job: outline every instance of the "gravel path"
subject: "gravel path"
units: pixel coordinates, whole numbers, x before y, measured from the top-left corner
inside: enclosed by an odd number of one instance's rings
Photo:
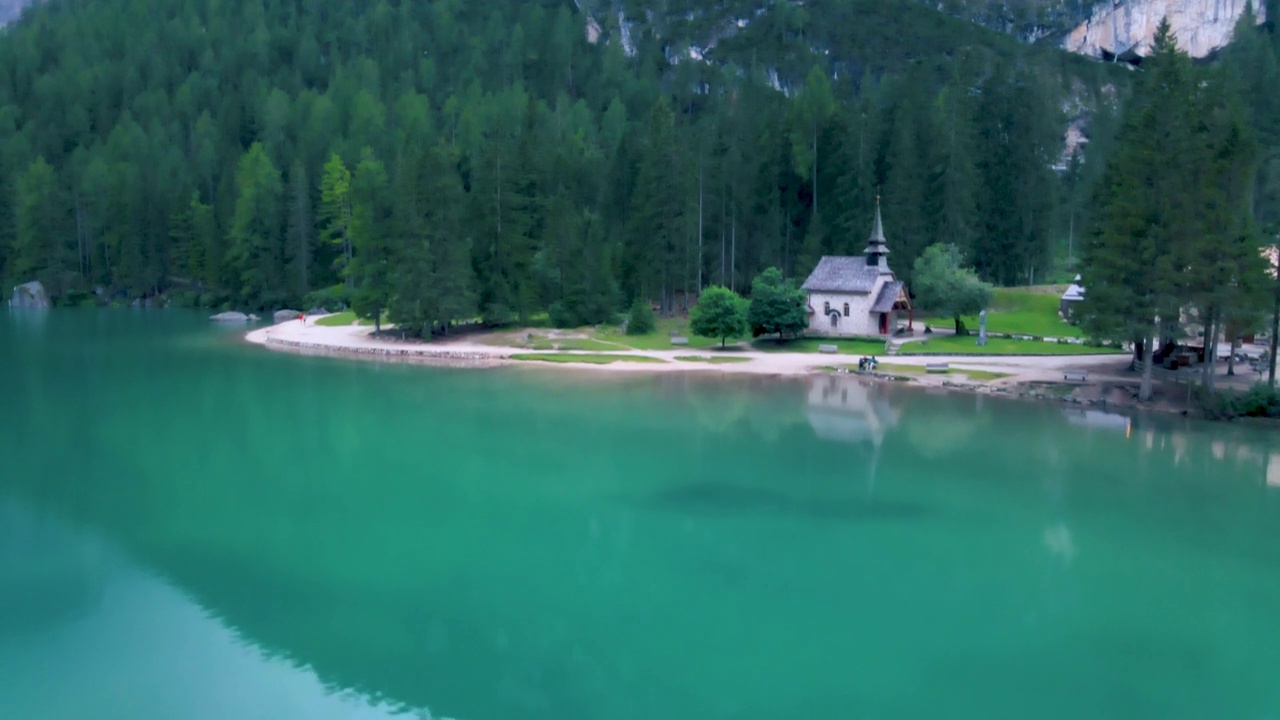
[[[245,339],[273,350],[363,358],[487,366],[517,362],[509,359],[511,355],[534,352],[526,348],[495,346],[477,343],[469,339],[441,340],[430,343],[399,342],[371,337],[372,329],[366,326],[327,327],[315,325],[313,317],[305,322],[293,320],[250,332]],[[669,361],[664,363],[630,363],[623,361],[607,364],[563,363],[565,367],[611,372],[643,372],[714,371],[731,374],[803,375],[834,365],[857,364],[858,357],[853,355],[744,351],[723,354],[749,361],[720,364],[674,361],[677,356],[714,356],[719,352],[691,349],[642,351],[622,349],[610,355],[651,357]],[[1010,375],[989,384],[1012,384],[1036,381],[1062,381],[1062,371],[1069,369],[1089,370],[1091,384],[1096,380],[1134,380],[1126,371],[1129,361],[1127,355],[1036,356],[904,356],[882,357],[880,362],[901,366],[922,366],[935,363],[947,363],[955,370],[977,370]],[[920,383],[941,385],[949,376],[920,374],[915,377]]]

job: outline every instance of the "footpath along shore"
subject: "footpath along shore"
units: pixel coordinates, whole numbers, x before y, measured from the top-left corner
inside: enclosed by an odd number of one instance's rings
[[[487,367],[515,364],[545,366],[554,365],[581,370],[588,369],[605,372],[717,372],[726,374],[799,375],[830,371],[831,366],[857,365],[857,356],[805,353],[738,351],[726,354],[738,359],[731,363],[720,363],[677,361],[678,357],[719,355],[716,351],[688,349],[672,350],[628,350],[579,353],[588,356],[608,355],[619,359],[611,363],[533,362],[511,359],[539,354],[529,349],[477,343],[472,336],[455,340],[437,340],[430,343],[405,342],[373,337],[372,327],[355,325],[334,327],[315,325],[310,317],[306,322],[292,320],[248,332],[246,341],[277,351],[374,360],[473,367]],[[946,363],[956,376],[967,370],[1003,375],[981,385],[995,390],[1033,383],[1062,383],[1065,370],[1088,371],[1089,379],[1083,386],[1092,386],[1102,382],[1133,382],[1133,376],[1126,373],[1128,357],[1111,355],[1032,356],[921,356],[901,355],[879,358],[886,364],[923,369],[926,364]],[[921,385],[957,387],[954,375],[914,372],[911,379]],[[562,350],[553,354],[562,357],[577,353]]]

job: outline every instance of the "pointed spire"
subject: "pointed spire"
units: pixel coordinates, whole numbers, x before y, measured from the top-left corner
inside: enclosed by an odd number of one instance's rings
[[[880,200],[880,196],[877,192],[876,199],[876,205],[873,229],[870,238],[871,243],[883,245],[885,240],[881,215]]]
[[[888,265],[887,256],[890,252],[887,247],[883,227],[880,205],[880,197],[877,192],[876,201],[876,208],[874,222],[868,245],[864,251],[868,267],[879,267],[881,274],[893,274]]]

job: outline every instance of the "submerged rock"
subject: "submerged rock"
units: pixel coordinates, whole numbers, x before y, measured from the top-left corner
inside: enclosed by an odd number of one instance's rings
[[[47,292],[40,281],[33,281],[14,287],[10,303],[11,307],[20,308],[49,308],[50,304]]]
[[[280,323],[295,319],[301,314],[299,311],[287,309],[276,310],[273,316],[274,323]]]
[[[231,311],[233,312],[224,312],[211,316],[210,320],[215,322],[234,323],[238,322],[242,323],[250,321],[250,316],[240,312]]]

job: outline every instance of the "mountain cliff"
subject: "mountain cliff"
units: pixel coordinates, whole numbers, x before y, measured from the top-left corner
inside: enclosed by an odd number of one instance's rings
[[[881,33],[885,41],[910,40],[913,33],[928,32],[945,22],[948,16],[1012,36],[1025,43],[1060,46],[1072,52],[1099,59],[1134,58],[1148,51],[1158,22],[1167,16],[1180,45],[1194,57],[1207,57],[1228,43],[1235,25],[1250,0],[916,0],[919,7],[933,12],[916,12],[903,3],[868,3],[852,0],[825,3],[820,0],[665,0],[575,0],[575,4],[587,15],[588,33],[597,34],[611,25],[620,28],[624,45],[631,48],[634,38],[648,32],[693,49],[693,57],[760,24],[767,24],[771,33],[787,34],[811,19],[825,26],[839,25],[846,17],[859,16],[859,24]],[[1265,3],[1255,1],[1255,13],[1261,23],[1266,18]]]
[[[1180,45],[1194,57],[1206,57],[1226,45],[1249,0],[919,0],[924,7],[1011,35],[1024,42],[1058,44],[1072,52],[1099,59],[1129,58],[1147,53],[1159,20],[1168,16]],[[634,28],[652,21],[661,27],[699,30],[689,41],[689,45],[707,47],[735,34],[775,5],[792,5],[802,8],[810,4],[796,0],[717,0],[712,2],[679,0],[658,3],[651,0],[574,0],[574,4],[588,16],[588,33],[600,34],[601,27],[617,20],[627,43]],[[0,25],[14,21],[32,0],[0,0]],[[1260,23],[1266,20],[1266,3],[1258,0],[1255,11]],[[857,11],[857,2],[845,2],[843,9]]]
[[[1204,58],[1226,46],[1230,42],[1234,28],[1251,0],[1111,0],[1096,5],[1089,17],[1070,32],[1063,43],[1065,49],[1092,57],[1107,58],[1141,57],[1148,53],[1157,28],[1163,18],[1167,18],[1180,46],[1193,57]],[[1266,5],[1258,5],[1254,11],[1260,23],[1266,20]]]

